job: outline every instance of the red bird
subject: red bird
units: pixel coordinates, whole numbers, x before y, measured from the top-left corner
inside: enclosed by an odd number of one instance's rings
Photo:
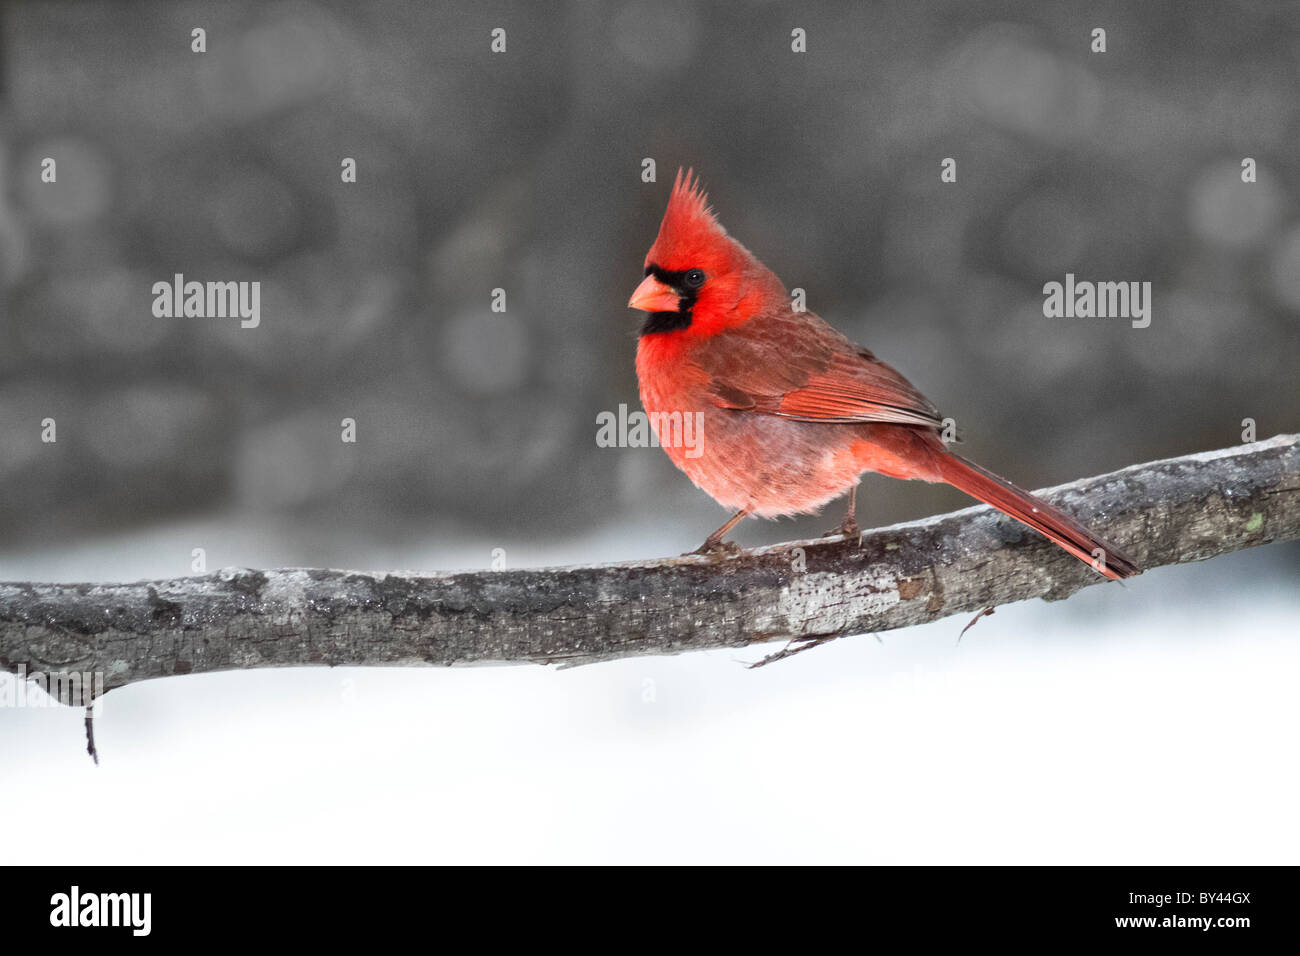
[[[699,553],[727,548],[723,538],[745,516],[773,517],[812,512],[849,491],[849,508],[840,531],[858,534],[853,503],[859,475],[870,470],[895,478],[945,482],[1015,518],[1114,580],[1140,573],[1132,559],[1056,508],[970,461],[949,452],[938,434],[943,420],[934,406],[906,378],[808,311],[795,311],[782,281],[720,226],[693,174],[679,171],[656,239],[645,259],[645,276],[628,305],[649,313],[640,334],[636,362],[642,403],[671,459],[698,487],[736,514],[706,540]],[[688,414],[700,425],[694,443],[682,442],[679,422]]]

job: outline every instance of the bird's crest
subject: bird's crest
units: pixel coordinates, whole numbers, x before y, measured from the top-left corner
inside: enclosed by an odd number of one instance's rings
[[[728,238],[726,231],[718,221],[708,203],[707,196],[692,170],[682,171],[679,167],[657,238],[647,258],[647,264],[654,263],[669,269],[695,267],[704,258],[712,259],[719,250],[719,240]]]

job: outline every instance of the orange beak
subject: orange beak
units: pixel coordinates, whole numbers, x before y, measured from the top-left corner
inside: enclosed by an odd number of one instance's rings
[[[654,276],[650,274],[641,282],[632,295],[628,303],[629,307],[648,312],[678,312],[680,295]]]

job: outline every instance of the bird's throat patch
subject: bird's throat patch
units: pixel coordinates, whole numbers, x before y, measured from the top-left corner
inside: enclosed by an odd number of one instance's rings
[[[692,319],[689,305],[684,305],[684,307],[675,312],[661,312],[649,313],[646,320],[641,329],[640,336],[674,331],[687,328],[691,325]]]

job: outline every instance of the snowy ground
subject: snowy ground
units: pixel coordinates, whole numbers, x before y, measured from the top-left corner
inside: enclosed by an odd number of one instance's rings
[[[1294,863],[1300,855],[1295,728],[1300,725],[1297,549],[1276,546],[1197,565],[1153,571],[1124,586],[1094,587],[1063,603],[1022,602],[982,620],[956,645],[964,617],[873,638],[849,638],[755,672],[740,666],[763,653],[730,651],[618,662],[565,671],[526,666],[443,670],[310,669],[201,675],[136,684],[108,695],[97,732],[102,764],[95,768],[84,753],[80,711],[42,708],[0,709],[1,810],[7,863],[480,862]],[[299,563],[276,545],[280,528],[181,525],[95,543],[71,553],[0,554],[0,580],[134,579],[187,573],[188,541],[217,541],[209,565]],[[512,553],[511,565],[636,557],[682,550],[676,531],[646,527]],[[470,540],[455,547],[416,549],[397,557],[410,567],[486,566],[492,545]],[[392,551],[353,541],[353,567],[391,567]]]

